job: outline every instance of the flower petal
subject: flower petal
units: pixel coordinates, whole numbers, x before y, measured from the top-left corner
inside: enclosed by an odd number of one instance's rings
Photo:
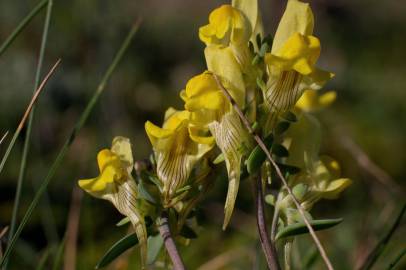
[[[325,191],[323,192],[322,197],[326,199],[336,199],[342,191],[348,187],[353,182],[348,178],[342,178],[335,180],[330,183]]]
[[[222,117],[220,122],[215,121],[209,125],[209,127],[217,144],[224,156],[227,169],[229,182],[227,195],[225,205],[225,216],[223,225],[223,229],[225,229],[230,221],[238,191],[240,180],[240,170],[242,155],[241,148],[244,143],[248,142],[248,137],[245,130],[242,125],[238,116],[233,110]]]
[[[245,87],[243,77],[241,71],[240,66],[236,60],[230,47],[208,46],[205,50],[205,56],[208,70],[214,73],[221,78],[222,82],[224,86],[230,93],[240,107],[244,107],[245,103]]]
[[[282,17],[278,27],[275,35],[271,52],[274,53],[278,51],[283,45],[293,34],[298,33],[305,35],[311,35],[313,32],[314,23],[314,19],[313,14],[310,7],[308,3],[304,3],[297,0],[289,0],[285,11]]]
[[[119,156],[120,160],[127,166],[129,174],[131,172],[134,164],[133,157],[130,140],[128,138],[120,136],[118,136],[113,139],[111,150],[114,153]]]

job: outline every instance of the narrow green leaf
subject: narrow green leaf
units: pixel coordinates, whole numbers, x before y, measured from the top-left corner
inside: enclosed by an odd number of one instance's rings
[[[180,233],[180,235],[184,237],[189,239],[193,239],[197,238],[197,234],[195,233],[193,229],[186,225],[184,225],[181,230]]]
[[[24,140],[23,150],[20,165],[19,173],[17,183],[16,192],[14,200],[12,216],[10,226],[10,233],[11,237],[14,234],[20,202],[23,184],[26,172],[26,168],[30,143],[34,115],[35,113],[35,103],[33,106],[28,120],[26,132]],[[35,96],[36,89],[37,89],[40,83],[40,79],[45,52],[46,47],[48,39],[48,34],[52,12],[53,0],[47,0],[42,2],[37,6],[37,10],[33,10],[26,19],[28,20],[24,21],[28,24],[32,17],[44,7],[46,2],[48,2],[41,42],[38,61],[36,70],[33,95]],[[7,270],[8,261],[6,260],[5,265],[3,270]],[[21,28],[20,29],[21,31],[26,24],[20,24]]]
[[[160,234],[156,234],[158,235],[148,237],[148,245],[147,260],[147,264],[149,265],[154,263],[160,252],[163,246],[163,239]]]
[[[109,264],[119,256],[130,248],[138,244],[138,239],[135,233],[132,233],[122,238],[113,245],[103,256],[99,261],[96,266],[97,267],[94,268],[99,269],[108,265]]]
[[[160,190],[162,189],[162,185],[160,181],[157,176],[145,170],[141,172],[141,178],[145,180],[148,180],[157,186]]]
[[[3,267],[10,254],[13,249],[16,242],[25,226],[46,190],[56,171],[62,163],[63,159],[68,151],[69,148],[74,141],[78,133],[84,125],[97,102],[112,74],[121,60],[124,54],[127,50],[131,41],[138,29],[140,21],[138,21],[131,29],[130,31],[116,55],[111,64],[108,68],[95,92],[84,110],[75,126],[72,130],[70,136],[68,137],[50,168],[47,175],[41,184],[26,212],[24,215],[22,220],[11,240],[2,258],[1,257],[0,267]]]
[[[130,221],[129,217],[125,217],[119,221],[116,225],[118,227],[128,224]]]
[[[248,174],[252,174],[258,171],[262,164],[265,160],[266,159],[266,155],[259,145],[257,145],[251,152],[246,162]],[[268,149],[272,147],[273,141],[273,135],[271,134],[263,140],[265,144]]]
[[[276,135],[280,135],[284,133],[285,131],[289,129],[290,125],[290,122],[284,121],[282,121],[278,123],[275,129],[275,133]]]
[[[404,204],[401,210],[390,229],[387,233],[378,243],[368,256],[363,264],[360,268],[362,270],[370,270],[382,253],[392,237],[394,233],[397,229],[401,223],[402,218],[404,214],[406,211],[406,204]]]
[[[30,11],[30,12],[20,23],[10,35],[2,44],[0,47],[0,56],[2,55],[15,39],[29,23],[45,6],[48,1],[49,0],[43,0]]]
[[[403,258],[404,255],[406,255],[406,248],[404,248],[395,258],[390,264],[388,267],[388,270],[392,270],[396,268],[395,267],[399,261]]]
[[[47,266],[47,262],[50,254],[50,250],[51,249],[47,248],[42,255],[40,259],[36,268],[34,269],[39,270],[43,270],[47,269],[46,264]]]
[[[189,190],[193,187],[191,185],[187,185],[181,188],[176,190],[175,194],[179,194],[184,192],[185,191]]]
[[[56,253],[55,256],[52,269],[55,270],[62,269],[62,260],[65,248],[66,238],[66,233],[63,239],[59,245]]]
[[[289,156],[289,152],[283,145],[279,144],[274,144],[272,147],[271,152],[275,155],[279,157],[287,157]]]
[[[278,232],[275,239],[278,240],[284,238],[298,235],[308,233],[308,229],[305,223],[303,222],[297,222],[299,223],[292,224],[285,227]],[[332,227],[341,223],[343,219],[341,218],[337,218],[339,219],[333,219],[315,220],[311,220],[309,221],[313,229],[316,231],[327,229]]]

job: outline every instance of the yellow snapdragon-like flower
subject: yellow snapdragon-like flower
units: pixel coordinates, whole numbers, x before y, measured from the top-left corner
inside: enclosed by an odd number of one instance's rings
[[[133,159],[130,142],[128,138],[120,137],[114,137],[111,149],[103,149],[98,153],[97,158],[100,174],[97,178],[79,180],[78,183],[81,188],[88,193],[97,198],[108,200],[113,204],[120,213],[128,217],[135,229],[140,245],[142,264],[145,265],[147,253],[147,233],[143,216],[137,208],[137,193],[138,195],[137,185],[131,174],[133,167]]]
[[[159,127],[148,121],[145,124],[145,129],[152,145],[157,163],[157,175],[163,185],[163,196],[164,206],[169,206],[178,189],[185,186],[195,165],[214,145],[214,140],[209,137],[202,136],[199,129],[191,125],[189,120],[190,116],[190,112],[186,111],[177,111],[170,107],[166,112],[163,127]]]
[[[199,38],[207,45],[221,45],[228,46],[232,43],[233,44],[240,45],[248,42],[250,38],[252,29],[249,22],[242,12],[230,5],[223,5],[218,8],[212,11],[209,16],[209,24],[208,24],[199,28]]]
[[[318,38],[312,36],[314,23],[314,19],[309,4],[301,2],[297,0],[289,0],[284,14],[276,32],[271,52],[266,54],[265,61],[269,77],[264,97],[266,104],[271,111],[277,113],[282,111],[291,110],[304,91],[310,89],[317,90],[321,88],[327,81],[333,77],[333,74],[319,69],[315,66],[320,54],[320,42]]]
[[[351,180],[347,178],[340,178],[340,167],[337,161],[327,156],[319,156],[321,135],[320,126],[315,118],[308,114],[302,113],[299,117],[299,121],[296,123],[287,131],[285,144],[289,149],[289,156],[286,161],[287,164],[299,167],[302,171],[296,175],[292,175],[289,179],[289,185],[294,188],[297,185],[302,185],[306,188],[303,197],[298,198],[305,209],[310,210],[314,203],[321,199],[334,199],[346,188],[351,184]]]
[[[228,173],[229,183],[227,196],[225,206],[225,216],[223,228],[225,228],[229,222],[232,214],[239,186],[241,161],[244,151],[243,146],[249,142],[248,137],[245,130],[242,125],[238,116],[227,99],[222,92],[211,73],[205,72],[190,79],[186,86],[186,89],[181,92],[181,96],[185,103],[185,107],[191,114],[191,121],[202,130],[208,129],[211,133],[224,156]],[[226,88],[230,89],[230,94],[238,100],[243,103],[243,98],[239,97],[240,93],[235,85],[232,85],[230,80],[225,79],[223,82]]]

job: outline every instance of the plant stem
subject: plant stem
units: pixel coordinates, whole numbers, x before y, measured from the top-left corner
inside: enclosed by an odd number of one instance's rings
[[[173,269],[178,270],[184,270],[186,269],[178,251],[175,243],[172,237],[169,225],[168,213],[164,210],[161,214],[159,229],[160,233],[162,237],[167,251],[172,261],[173,265]]]
[[[0,47],[0,56],[2,55],[11,44],[14,40],[19,34],[28,24],[45,6],[45,4],[49,1],[47,0],[43,0],[36,6],[34,8],[20,23],[16,28],[10,35],[3,43]]]
[[[273,217],[271,227],[271,241],[275,241],[276,234],[277,232],[279,216],[279,207],[277,207],[277,200],[278,194],[276,197],[274,208]]]
[[[401,222],[403,216],[406,210],[406,204],[404,204],[400,212],[395,221],[386,235],[381,239],[377,245],[371,252],[366,259],[362,265],[359,269],[362,270],[368,270],[372,268],[376,261],[384,250],[386,246],[389,242],[394,233],[399,226]]]
[[[133,26],[127,36],[106,72],[93,95],[87,104],[78,121],[72,130],[69,136],[66,140],[49,170],[47,175],[41,184],[26,212],[21,222],[11,240],[0,262],[0,267],[2,267],[12,251],[17,240],[40,200],[56,171],[62,163],[62,161],[66,154],[70,146],[74,141],[78,133],[84,125],[97,102],[112,74],[123,57],[129,46],[131,41],[138,29],[141,21],[139,19]]]
[[[35,110],[35,105],[34,105],[29,116],[26,133],[24,141],[23,151],[20,166],[19,174],[17,184],[15,197],[13,207],[11,222],[10,224],[9,243],[14,233],[18,212],[20,201],[23,182],[25,175],[27,159],[29,150],[32,126]],[[52,12],[53,0],[47,0],[39,4],[38,8],[41,9],[41,5],[48,2],[46,15],[44,25],[39,55],[37,67],[35,76],[34,89],[34,96],[40,82],[41,71],[47,42],[48,33],[50,22]],[[4,266],[4,270],[8,269],[7,268],[8,262],[7,260]]]
[[[264,201],[262,185],[262,181],[259,175],[256,182],[256,213],[257,225],[260,238],[261,245],[268,265],[268,268],[272,270],[279,270],[280,268],[278,257],[275,246],[273,240],[272,243],[269,239],[267,227],[264,210]]]
[[[280,169],[272,157],[271,154],[263,141],[257,133],[252,129],[251,125],[246,117],[226,88],[225,88],[216,74],[212,73],[213,76],[217,84],[238,114],[241,120],[249,132],[254,138],[257,143],[264,152],[274,168],[276,172],[292,199],[301,216],[309,231],[317,247],[324,262],[329,270],[333,270],[334,269],[329,258],[328,257],[324,248],[317,236],[308,219],[305,214],[304,210],[288,185],[287,182]]]

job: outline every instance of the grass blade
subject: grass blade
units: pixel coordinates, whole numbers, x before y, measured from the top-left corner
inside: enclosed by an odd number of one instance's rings
[[[0,164],[0,173],[1,173],[7,160],[10,153],[14,145],[16,140],[20,133],[34,105],[47,82],[51,76],[54,72],[56,68],[59,64],[61,60],[58,60],[51,69],[44,79],[41,84],[36,91],[29,104],[16,130],[12,138],[4,155]]]
[[[29,117],[27,127],[26,133],[24,141],[23,150],[18,178],[17,183],[16,192],[14,201],[13,208],[12,216],[10,226],[10,233],[9,242],[14,233],[16,224],[17,218],[21,195],[23,181],[25,176],[26,167],[27,159],[29,148],[31,135],[32,125],[35,112],[35,106],[33,106],[32,111]],[[34,89],[34,95],[40,81],[40,78],[47,40],[50,23],[51,16],[52,12],[53,0],[47,0],[43,3],[48,2],[42,37],[41,42],[39,55],[37,67],[35,76]],[[7,260],[3,269],[6,270],[7,268]]]
[[[36,270],[45,270],[47,266],[46,264],[47,264],[48,259],[50,255],[50,250],[48,247],[44,252],[40,259],[36,268]]]
[[[403,258],[404,255],[406,255],[406,248],[402,250],[395,258],[390,264],[388,268],[388,270],[392,270],[396,268],[395,267],[399,261]]]
[[[8,135],[8,131],[6,131],[6,133],[1,137],[0,142],[0,146],[4,140],[7,136]]]
[[[70,136],[67,139],[60,150],[47,175],[41,184],[23,218],[20,224],[12,238],[10,243],[8,246],[0,263],[1,268],[13,249],[14,246],[23,229],[30,218],[44,192],[46,191],[48,185],[54,174],[61,164],[63,159],[67,152],[69,147],[74,141],[76,136],[87,120],[90,114],[103,91],[112,74],[128,48],[132,39],[137,31],[141,20],[138,20],[131,29],[118,52],[103,77],[99,85],[81,115],[78,121],[71,132]]]
[[[0,56],[3,54],[15,39],[22,31],[28,24],[45,6],[48,1],[49,0],[43,0],[36,6],[34,8],[20,23],[10,35],[2,44],[0,48]]]
[[[395,221],[386,235],[379,241],[377,245],[371,252],[363,264],[360,268],[362,270],[367,270],[372,268],[372,267],[375,263],[384,250],[386,246],[389,242],[392,236],[400,224],[403,216],[406,210],[406,204],[404,204],[400,212]]]

